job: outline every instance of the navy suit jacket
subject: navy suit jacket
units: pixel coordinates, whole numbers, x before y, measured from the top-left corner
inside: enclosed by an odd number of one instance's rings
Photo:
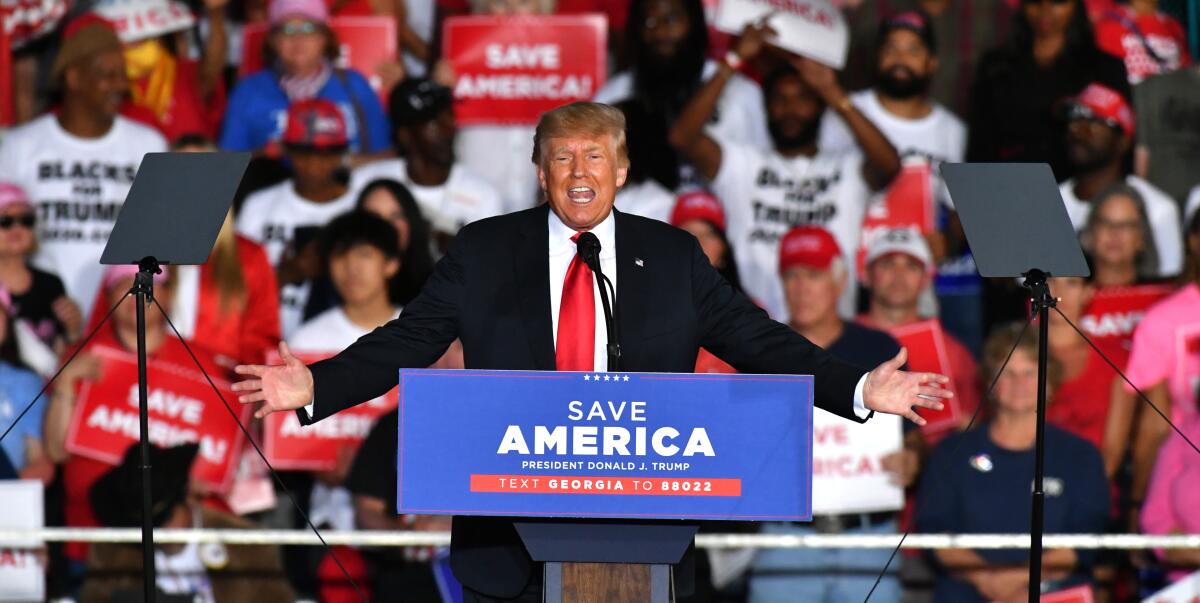
[[[428,367],[440,357],[456,337],[461,339],[467,369],[556,370],[551,318],[548,240],[548,206],[543,206],[479,221],[464,227],[421,291],[397,319],[369,333],[335,357],[311,365],[316,393],[312,422],[378,396],[396,386],[398,369]],[[815,406],[860,423],[853,410],[853,391],[865,371],[837,359],[769,316],[733,287],[712,267],[693,235],[662,222],[614,211],[617,264],[616,311],[622,355],[621,371],[693,373],[699,347],[703,347],[744,373],[813,374]],[[509,519],[456,516],[453,523],[451,563],[457,577],[465,586],[495,597],[512,597],[523,592],[534,568]],[[311,422],[301,409],[301,423]]]

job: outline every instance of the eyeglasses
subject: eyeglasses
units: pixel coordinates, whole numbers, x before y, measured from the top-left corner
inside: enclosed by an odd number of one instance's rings
[[[278,28],[278,32],[285,36],[291,36],[310,35],[318,32],[318,25],[310,21],[294,21],[285,23]]]
[[[1080,120],[1103,124],[1117,130],[1122,130],[1121,126],[1116,120],[1102,117],[1098,115],[1090,108],[1084,105],[1078,104],[1073,104],[1068,108],[1067,113],[1068,121],[1072,122]]]
[[[16,225],[31,229],[36,224],[36,218],[34,214],[28,213],[29,214],[11,215],[6,215],[0,216],[0,229],[7,230]]]

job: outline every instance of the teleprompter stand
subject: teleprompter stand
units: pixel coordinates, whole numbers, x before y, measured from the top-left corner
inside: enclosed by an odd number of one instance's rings
[[[980,274],[985,277],[1007,278],[1022,277],[1031,294],[1032,309],[1037,315],[1040,338],[1038,356],[1037,419],[1035,446],[1035,470],[1031,506],[1031,551],[1029,565],[1029,602],[1036,603],[1040,598],[1044,520],[1044,449],[1048,348],[1048,315],[1055,302],[1047,282],[1048,277],[1088,276],[1089,271],[1051,170],[1047,164],[943,164],[941,170],[962,223]]]
[[[151,479],[147,400],[148,395],[145,335],[145,312],[147,304],[153,300],[153,280],[163,265],[203,264],[207,260],[250,158],[249,153],[153,153],[145,156],[102,255],[101,264],[133,264],[139,267],[131,293],[136,297],[136,313],[140,438],[142,469],[142,532],[144,601],[153,602],[156,595],[152,514]]]

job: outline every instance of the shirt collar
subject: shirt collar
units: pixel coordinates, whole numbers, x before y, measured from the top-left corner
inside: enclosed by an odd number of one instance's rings
[[[574,254],[577,248],[570,238],[577,234],[575,230],[563,223],[554,211],[548,211],[549,245],[550,255],[559,255],[567,253]],[[615,210],[610,210],[608,216],[600,223],[590,230],[598,239],[601,245],[600,257],[606,259],[615,257]]]

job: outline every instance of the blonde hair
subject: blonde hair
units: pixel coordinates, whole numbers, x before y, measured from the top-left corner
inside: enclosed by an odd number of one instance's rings
[[[1038,358],[1040,336],[1035,324],[1030,322],[1027,329],[1025,323],[1013,322],[996,328],[985,341],[979,369],[984,387],[989,387],[1008,358],[1010,353],[1022,352],[1031,360],[1036,362]],[[1060,385],[1062,377],[1062,365],[1053,354],[1048,354],[1047,363],[1047,384],[1051,394]]]
[[[227,214],[216,241],[210,258],[213,270],[213,275],[219,294],[219,314],[224,315],[241,311],[245,303],[246,293],[246,285],[238,251],[237,239],[233,222],[232,208]]]
[[[626,137],[626,120],[624,114],[617,108],[601,103],[581,101],[568,104],[542,114],[535,131],[532,158],[533,164],[542,165],[543,153],[542,142],[551,138],[575,135],[586,135],[595,136],[608,135],[612,136],[619,167],[629,167],[628,148]]]

